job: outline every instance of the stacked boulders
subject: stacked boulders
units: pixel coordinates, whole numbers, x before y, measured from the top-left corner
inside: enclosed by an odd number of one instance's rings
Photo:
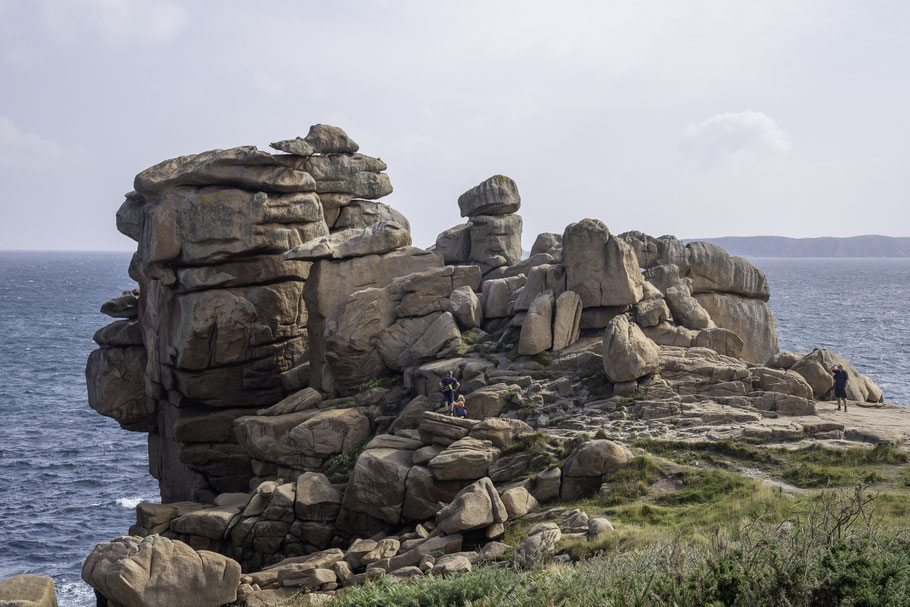
[[[411,247],[407,221],[389,206],[370,201],[392,192],[383,161],[356,153],[359,146],[337,127],[314,125],[306,137],[272,144],[281,154],[268,154],[250,146],[206,152],[165,161],[140,173],[117,216],[118,229],[139,243],[129,270],[140,289],[105,304],[105,311],[121,319],[95,334],[101,348],[91,355],[86,373],[92,407],[115,418],[127,429],[150,432],[150,467],[166,500],[209,497],[225,491],[245,490],[254,471],[233,430],[233,420],[281,400],[290,391],[308,386],[312,358],[317,375],[322,372],[322,358],[310,356],[311,351],[321,352],[322,321],[347,294],[365,286],[381,285],[402,272],[439,266],[435,256]],[[332,288],[319,287],[330,279]]]
[[[470,263],[478,265],[485,275],[495,269],[514,265],[520,261],[522,256],[521,247],[522,218],[514,214],[520,209],[520,198],[515,181],[503,175],[495,175],[464,193],[458,199],[461,215],[468,218],[468,222],[445,231],[437,237],[435,251],[441,255],[446,264],[460,265]]]

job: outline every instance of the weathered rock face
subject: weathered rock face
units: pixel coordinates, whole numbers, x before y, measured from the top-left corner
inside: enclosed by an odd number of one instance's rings
[[[727,293],[709,292],[711,293],[696,293],[694,297],[709,314],[716,326],[732,330],[743,342],[741,357],[749,362],[763,363],[780,351],[778,343],[775,320],[766,302],[761,299],[749,298]]]
[[[579,295],[585,308],[603,306],[608,307],[635,304],[642,298],[643,280],[633,249],[623,241],[613,236],[602,222],[592,219],[585,219],[580,222],[571,224],[565,230],[562,241],[562,258],[566,267],[567,287]]]
[[[250,146],[206,152],[165,161],[140,173],[117,215],[118,229],[139,243],[129,271],[140,286],[138,293],[127,293],[105,305],[105,311],[116,317],[135,319],[133,326],[114,325],[98,333],[102,349],[91,356],[86,372],[92,406],[130,429],[150,432],[150,468],[159,479],[164,500],[212,497],[218,492],[246,489],[250,462],[231,467],[202,452],[243,454],[230,431],[214,442],[210,437],[178,438],[174,424],[191,408],[196,418],[229,409],[235,419],[249,409],[271,406],[310,377],[299,369],[313,370],[316,387],[334,387],[325,369],[323,338],[325,318],[333,318],[340,300],[361,287],[382,285],[405,268],[422,269],[439,264],[434,255],[411,249],[406,220],[388,207],[368,201],[392,192],[383,161],[356,153],[358,146],[340,128],[316,124],[306,137],[277,142],[272,147],[286,154],[272,155]],[[315,260],[314,288],[306,288]],[[315,349],[310,347],[309,334],[317,335]],[[328,277],[333,288],[320,288]]]
[[[240,564],[219,554],[206,551],[195,551],[184,543],[153,535],[145,538],[123,537],[98,545],[85,561],[81,577],[105,598],[125,607],[217,607],[235,600],[241,572]]]

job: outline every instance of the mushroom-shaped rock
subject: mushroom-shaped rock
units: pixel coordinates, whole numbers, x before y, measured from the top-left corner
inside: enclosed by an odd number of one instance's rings
[[[489,478],[483,478],[463,489],[457,494],[450,504],[438,512],[436,519],[438,527],[443,533],[451,534],[483,528],[498,523],[503,523],[508,519],[507,511],[492,482]]]
[[[235,601],[241,573],[240,564],[222,555],[207,551],[196,551],[184,543],[155,535],[144,538],[123,537],[97,545],[83,565],[82,579],[108,600],[126,607],[217,607]]]
[[[605,330],[603,340],[603,365],[606,376],[613,382],[629,382],[654,372],[658,367],[659,348],[652,340],[645,336],[637,324],[631,322],[628,315],[621,315],[612,319]]]
[[[485,215],[503,215],[515,213],[520,207],[520,198],[516,183],[510,178],[503,175],[496,175],[486,180],[462,194],[458,199],[458,203],[462,217],[469,217]]]

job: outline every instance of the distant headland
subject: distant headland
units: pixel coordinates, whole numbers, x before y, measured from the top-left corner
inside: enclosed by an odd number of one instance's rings
[[[708,242],[724,248],[732,255],[751,257],[782,257],[877,258],[910,258],[910,237],[890,237],[878,235],[861,235],[863,236],[845,237],[793,238],[777,236],[760,236],[683,239],[685,243],[700,241]]]

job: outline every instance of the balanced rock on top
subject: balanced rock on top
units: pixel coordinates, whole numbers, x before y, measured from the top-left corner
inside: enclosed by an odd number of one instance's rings
[[[520,207],[520,198],[516,183],[510,178],[503,175],[495,175],[467,191],[458,198],[458,202],[462,217],[470,217],[484,215],[505,215],[517,212]]]

